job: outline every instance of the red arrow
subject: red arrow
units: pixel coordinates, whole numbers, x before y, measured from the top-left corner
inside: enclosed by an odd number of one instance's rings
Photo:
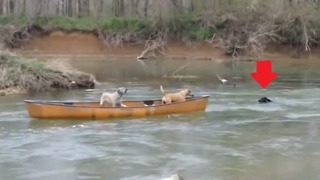
[[[272,64],[271,60],[258,60],[256,63],[256,72],[251,73],[252,78],[253,78],[259,83],[262,88],[266,88],[277,76],[277,73],[272,72]]]

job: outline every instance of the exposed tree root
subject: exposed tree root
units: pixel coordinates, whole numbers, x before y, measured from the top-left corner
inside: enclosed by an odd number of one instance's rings
[[[316,31],[310,22],[307,21],[300,17],[298,17],[292,21],[290,21],[281,29],[280,33],[289,37],[285,39],[284,43],[288,44],[294,47],[295,47],[295,56],[297,57],[306,53],[310,53],[312,48],[313,47],[319,44],[318,37]]]
[[[167,49],[167,36],[165,32],[163,31],[157,33],[156,37],[153,36],[155,35],[151,35],[145,44],[145,48],[141,54],[136,58],[140,60],[145,59],[156,58],[160,55],[161,56],[166,56],[165,52]]]
[[[35,24],[31,24],[27,26],[22,28],[17,27],[13,25],[8,25],[0,26],[0,40],[5,43],[6,46],[10,48],[19,48],[22,44],[27,42],[31,40],[32,36],[35,34],[39,35],[39,33],[42,34],[46,31],[40,26]]]
[[[99,28],[96,32],[96,33],[101,40],[108,46],[108,48],[118,47],[122,47],[124,43],[125,44],[134,44],[142,42],[142,39],[140,33],[136,32],[129,32],[121,33],[107,32],[100,29]]]
[[[246,23],[236,19],[227,19],[225,23],[226,27],[222,30],[215,34],[214,34],[212,38],[206,40],[206,42],[213,44],[216,47],[218,47],[224,50],[225,54],[230,56],[234,59],[239,60],[245,55],[254,56],[258,56],[263,54],[264,50],[269,43],[274,42],[280,42],[281,38],[277,33],[277,29],[273,23],[273,22],[257,23]]]

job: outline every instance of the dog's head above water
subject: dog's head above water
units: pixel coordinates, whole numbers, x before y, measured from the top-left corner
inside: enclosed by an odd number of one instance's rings
[[[265,97],[261,97],[258,101],[260,103],[268,103],[272,102],[269,98]]]
[[[124,87],[121,87],[117,89],[117,93],[121,96],[127,93],[128,89]]]

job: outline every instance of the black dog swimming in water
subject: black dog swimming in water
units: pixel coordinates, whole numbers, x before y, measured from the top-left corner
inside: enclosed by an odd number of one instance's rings
[[[271,100],[266,97],[263,97],[259,99],[258,102],[261,103],[268,103],[273,102]]]

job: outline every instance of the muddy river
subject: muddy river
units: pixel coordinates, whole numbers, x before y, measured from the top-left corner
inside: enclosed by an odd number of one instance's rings
[[[0,97],[0,179],[35,180],[45,179],[50,180],[96,179],[117,180],[158,180],[178,172],[187,180],[267,180],[274,179],[307,180],[320,179],[320,114],[319,110],[320,104],[320,64],[314,63],[303,64],[298,60],[287,63],[273,63],[273,69],[279,76],[264,91],[250,78],[250,73],[255,70],[255,63],[215,63],[207,61],[167,61],[161,62],[153,61],[142,63],[134,60],[126,61],[93,61],[73,60],[73,65],[80,69],[94,74],[101,83],[92,92],[81,90],[77,91],[46,93],[34,95],[16,95]],[[159,83],[169,92],[189,86],[197,95],[210,94],[211,99],[205,112],[146,118],[99,121],[35,120],[28,117],[23,103],[23,99],[76,100],[98,100],[102,89],[114,90],[119,86],[126,86],[130,90],[125,99],[156,98],[160,96]],[[216,74],[235,82],[236,86],[219,84]],[[262,96],[267,96],[275,102],[267,104],[258,104],[257,100]]]

